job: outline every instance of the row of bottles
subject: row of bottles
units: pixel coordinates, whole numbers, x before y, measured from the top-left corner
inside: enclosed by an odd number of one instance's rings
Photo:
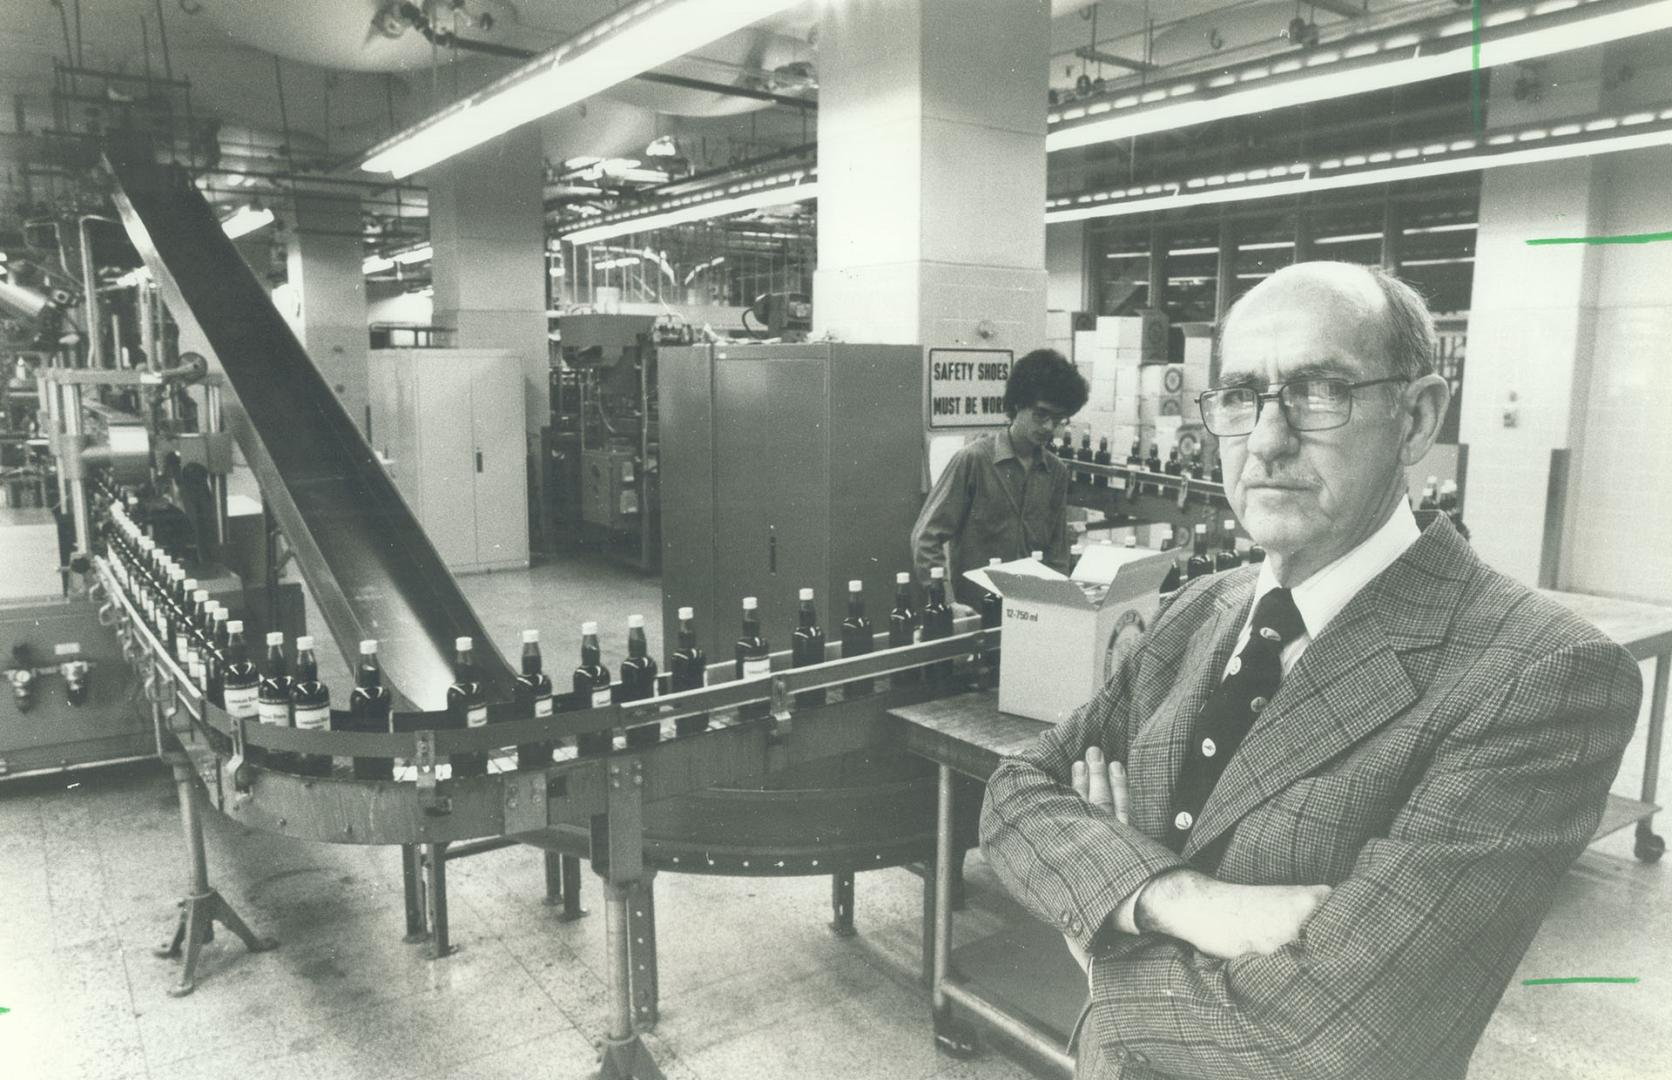
[[[1134,440],[1123,463],[1132,469],[1173,476],[1187,476],[1194,481],[1209,480],[1217,485],[1223,483],[1222,466],[1214,459],[1210,469],[1204,462],[1204,455],[1201,449],[1194,450],[1186,459],[1176,447],[1171,449],[1165,462],[1161,459],[1159,444],[1150,443],[1148,457],[1144,455],[1141,441]],[[1096,451],[1091,447],[1091,433],[1082,433],[1079,448],[1075,448],[1069,434],[1053,449],[1064,461],[1109,465],[1115,463],[1107,436],[1100,436]],[[1129,474],[1123,491],[1129,496],[1138,494],[1157,495],[1163,493],[1161,485],[1151,482],[1141,482],[1137,476]],[[1109,487],[1109,477],[1076,470],[1072,475],[1076,481],[1102,488]]]
[[[1256,564],[1264,562],[1266,552],[1257,542],[1239,554],[1236,544],[1235,520],[1228,518],[1223,520],[1216,551],[1210,538],[1208,523],[1197,522],[1193,528],[1193,543],[1188,557],[1181,566],[1177,559],[1158,590],[1165,595],[1201,577],[1235,568],[1245,563]],[[1169,538],[1163,550],[1175,550],[1175,542]],[[1128,537],[1128,546],[1135,545],[1135,538]]]

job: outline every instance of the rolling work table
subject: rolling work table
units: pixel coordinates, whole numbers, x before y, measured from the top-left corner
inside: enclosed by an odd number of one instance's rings
[[[1066,1077],[1073,1074],[1073,1061],[1061,1045],[1061,1032],[1008,1005],[951,971],[952,895],[959,851],[953,836],[953,795],[958,773],[986,783],[1001,758],[1019,752],[1049,725],[1045,722],[999,712],[995,691],[979,691],[891,709],[904,749],[936,762],[939,772],[936,853],[932,937],[924,943],[932,961],[932,1009],[936,1041],[952,1054],[969,1054],[977,1047],[972,1027],[953,1020],[950,1006],[959,1005],[979,1029],[999,1035],[1029,1050]],[[1641,800],[1611,796],[1595,835],[1599,838],[1635,822],[1635,855],[1644,862],[1656,862],[1664,851],[1664,840],[1652,830],[1667,697],[1669,667],[1672,663],[1672,608],[1581,594],[1546,591],[1547,595],[1592,623],[1641,661],[1653,660]]]

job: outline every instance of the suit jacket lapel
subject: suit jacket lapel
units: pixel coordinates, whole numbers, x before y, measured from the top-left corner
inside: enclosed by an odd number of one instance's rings
[[[1364,588],[1307,648],[1232,759],[1210,797],[1183,853],[1187,858],[1216,840],[1253,808],[1361,740],[1417,700],[1400,655],[1442,642],[1457,605],[1456,583],[1466,577],[1474,556],[1442,516],[1401,558]],[[1179,734],[1179,755],[1195,712],[1191,712]]]
[[[1254,575],[1246,574],[1216,597],[1214,614],[1179,645],[1171,672],[1159,673],[1172,687],[1141,725],[1132,742],[1127,761],[1134,825],[1150,836],[1161,836],[1171,815],[1172,794],[1182,767],[1191,727],[1224,671],[1252,599]]]

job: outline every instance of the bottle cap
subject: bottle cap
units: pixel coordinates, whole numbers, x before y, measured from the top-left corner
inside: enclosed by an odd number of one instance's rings
[[[207,590],[199,588],[193,590],[192,596],[195,603],[206,603],[208,599],[208,594]]]
[[[1452,479],[1447,479],[1441,485],[1441,493],[1448,493],[1456,492],[1458,488],[1456,481]]]
[[[1201,522],[1195,524],[1194,528],[1194,532],[1199,535],[1205,535],[1207,531],[1207,527],[1206,523],[1199,523]]]
[[[677,618],[681,620],[690,620],[694,618],[694,609],[691,607],[680,607],[677,612]]]
[[[742,606],[743,610],[748,611],[756,610],[758,605],[756,597],[750,596],[742,598]]]
[[[228,621],[229,617],[229,612],[223,607],[217,607],[213,617],[216,622]]]
[[[171,579],[178,582],[186,580],[184,568],[176,564],[171,564],[170,571],[170,575]]]
[[[943,580],[945,577],[945,571],[943,567],[931,567],[930,576],[932,580]]]
[[[857,593],[863,591],[863,584],[861,580],[856,579],[848,580],[847,586],[849,593]]]
[[[537,644],[539,641],[539,631],[536,629],[526,629],[522,631],[521,638],[523,644]]]
[[[1124,546],[1128,548],[1137,548],[1137,538],[1135,534],[1129,533],[1125,539]]]
[[[243,620],[228,620],[227,622],[227,630],[229,634],[238,633],[242,633],[244,628]]]
[[[581,632],[583,636],[596,636],[598,633],[598,623],[589,621],[581,624]]]
[[[298,651],[310,650],[314,648],[314,638],[310,635],[301,635],[296,638],[295,646]]]
[[[814,590],[811,588],[801,588],[798,593],[798,599],[803,602],[812,601],[814,598]]]
[[[910,576],[908,572],[898,572],[895,579],[897,584],[908,584],[910,581]]]
[[[1039,550],[1030,551],[1030,558],[1036,561],[1043,561],[1043,551]]]
[[[359,642],[359,651],[360,655],[365,656],[375,655],[378,650],[378,641],[375,639],[366,639]]]
[[[1235,519],[1225,519],[1223,523],[1223,527],[1227,532],[1235,529]]]
[[[473,639],[468,636],[460,636],[455,639],[455,647],[456,651],[464,651],[473,650]]]
[[[633,614],[628,616],[628,625],[629,629],[642,629],[644,626],[644,616],[641,614]]]
[[[282,631],[271,631],[266,634],[266,644],[269,646],[282,646],[284,642],[284,635]]]

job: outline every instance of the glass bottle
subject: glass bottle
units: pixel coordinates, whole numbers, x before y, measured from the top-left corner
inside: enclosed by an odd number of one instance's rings
[[[292,681],[288,669],[288,662],[284,649],[284,634],[278,630],[266,634],[267,653],[266,672],[258,682],[257,713],[259,722],[265,725],[284,727],[292,727],[290,692]],[[296,764],[294,755],[287,752],[276,752],[268,756],[268,764],[274,768],[293,770]]]
[[[841,624],[840,631],[842,649],[841,654],[844,659],[868,654],[874,650],[874,635],[871,623],[865,613],[862,581],[855,579],[847,582],[847,595],[846,615]],[[875,683],[873,679],[861,679],[844,684],[844,699],[868,695],[874,691]]]
[[[922,641],[945,639],[953,635],[953,612],[946,600],[945,587],[945,568],[933,566],[930,571],[930,580],[922,614]],[[953,666],[951,660],[936,663],[931,670],[932,677],[941,678],[950,676]]]
[[[228,611],[217,603],[212,616],[212,629],[209,635],[204,656],[204,692],[209,701],[223,708],[223,681],[226,658]]]
[[[392,703],[390,691],[384,685],[378,654],[378,642],[374,638],[359,642],[359,663],[349,701],[349,730],[367,733],[386,733],[391,730],[390,723]],[[352,761],[353,776],[357,779],[391,780],[393,776],[393,759],[377,757],[355,757]]]
[[[291,714],[294,727],[299,730],[328,731],[331,725],[330,710],[330,693],[328,687],[319,680],[317,660],[314,650],[314,639],[304,634],[296,639],[297,654],[294,680],[290,688]],[[309,776],[329,776],[332,768],[331,755],[301,755],[296,771]]]
[[[1143,470],[1145,466],[1140,440],[1134,440],[1125,461],[1126,465],[1132,470]],[[1126,482],[1125,493],[1130,497],[1139,494],[1139,481],[1135,471],[1128,473]]]
[[[694,609],[690,607],[678,608],[678,646],[671,656],[670,685],[674,693],[706,687],[706,657],[699,645],[694,620]],[[680,735],[694,734],[706,730],[710,724],[708,714],[681,717],[675,722],[676,733]]]
[[[610,671],[602,664],[597,622],[587,621],[581,627],[580,662],[572,676],[572,707],[579,710],[609,707],[613,703]],[[582,756],[606,753],[612,749],[612,736],[609,729],[579,734],[576,748]]]
[[[1234,519],[1224,519],[1222,524],[1221,543],[1220,549],[1214,558],[1214,571],[1218,572],[1235,568],[1242,564],[1236,550],[1236,524]]]
[[[911,576],[905,571],[896,574],[896,597],[889,616],[888,647],[892,649],[913,644],[919,623],[919,615],[914,606]],[[891,682],[903,684],[920,681],[921,671],[914,669],[892,676]]]
[[[521,636],[522,646],[519,674],[513,684],[513,697],[519,719],[543,719],[553,715],[553,690],[551,680],[543,671],[543,660],[539,643],[539,632],[535,629],[524,629]],[[548,740],[517,745],[518,770],[542,768],[552,763],[554,744]]]
[[[484,692],[474,657],[473,638],[461,635],[455,641],[454,681],[446,690],[446,710],[450,727],[457,729],[471,729],[485,727],[488,722],[488,712]],[[484,751],[453,752],[450,757],[453,778],[483,776],[488,772],[488,753]]]
[[[798,607],[797,624],[791,635],[792,667],[802,667],[822,663],[825,659],[825,635],[818,623],[813,588],[800,588],[798,595]],[[822,689],[802,692],[795,695],[795,704],[798,709],[826,704],[826,692]]]
[[[765,677],[771,672],[770,645],[761,635],[757,598],[750,596],[742,599],[742,630],[735,646],[735,675],[737,679]],[[766,703],[744,705],[739,712],[740,718],[746,720],[763,718],[770,714],[770,705]]]
[[[656,697],[657,663],[649,656],[643,616],[638,613],[628,617],[628,655],[623,661],[620,668],[621,702],[626,703]],[[654,745],[660,738],[660,722],[652,722],[631,727],[626,730],[626,746],[631,749]]]
[[[1186,581],[1192,581],[1213,573],[1214,562],[1210,549],[1207,525],[1204,521],[1194,524],[1194,538],[1193,551],[1187,563],[1186,572]]]
[[[983,628],[992,628],[1000,626],[1002,621],[1003,604],[1002,597],[999,593],[992,591],[986,591],[981,598],[980,605],[981,624]],[[1002,560],[997,557],[991,557],[988,564],[989,568],[996,567],[1002,564]]]
[[[1160,457],[1158,444],[1151,443],[1149,454],[1145,461],[1145,467],[1147,471],[1158,474],[1163,472],[1162,462]],[[1159,495],[1162,489],[1159,484],[1151,483],[1145,485],[1144,492],[1149,495]]]

